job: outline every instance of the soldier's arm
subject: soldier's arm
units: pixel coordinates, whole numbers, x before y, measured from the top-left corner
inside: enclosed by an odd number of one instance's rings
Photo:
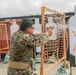
[[[36,34],[34,35],[26,34],[22,37],[24,37],[25,45],[36,46],[40,46],[48,42],[48,36],[45,34]]]

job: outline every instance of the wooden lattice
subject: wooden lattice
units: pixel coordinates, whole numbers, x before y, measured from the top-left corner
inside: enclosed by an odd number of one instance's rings
[[[9,48],[8,40],[7,29],[7,28],[6,24],[0,24],[0,53],[6,53],[7,51],[5,50]]]
[[[59,49],[59,57],[60,59],[63,55],[64,51],[64,39],[63,30],[60,29],[61,34],[60,35],[60,40],[59,44],[60,42]],[[66,28],[65,33],[65,47],[67,53],[68,47],[68,33]]]
[[[44,57],[45,61],[54,53],[55,53],[56,58],[57,56],[56,50],[57,51],[58,49],[58,57],[61,58],[63,57],[64,49],[64,41],[63,30],[62,29],[58,29],[58,30],[60,34],[56,35],[59,37],[55,40],[48,40],[50,41],[46,44],[45,45],[45,51],[44,49],[45,53],[45,59]],[[66,49],[66,53],[68,49],[68,34],[66,29],[65,31],[65,39]]]
[[[45,31],[45,24],[46,26],[45,21],[45,14],[47,11],[51,12],[55,14],[55,16],[59,16],[57,17],[62,16],[58,19],[60,19],[57,23],[57,19],[55,22],[55,23],[57,26],[57,39],[53,40],[49,39],[49,42],[41,47],[42,51],[41,49],[41,64],[40,71],[40,75],[47,75],[45,74],[49,71],[60,62],[64,60],[64,66],[66,69],[66,51],[68,47],[67,48],[68,43],[67,30],[66,32],[65,21],[65,15],[64,14],[59,12],[55,10],[50,9],[46,7],[42,7],[41,11],[42,11],[41,15],[42,13],[42,33],[46,32]],[[55,53],[56,59],[55,63],[54,63],[45,69],[44,66],[44,59],[48,59],[50,55],[51,56],[53,53]],[[59,22],[61,24],[60,27],[62,24],[62,28],[59,27]]]

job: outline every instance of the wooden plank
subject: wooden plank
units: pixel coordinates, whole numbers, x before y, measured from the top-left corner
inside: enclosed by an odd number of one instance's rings
[[[46,68],[44,72],[45,72],[45,74],[50,71],[52,70],[50,69],[52,69],[63,60],[66,58],[64,57],[63,57],[57,61],[47,68]]]
[[[41,64],[40,71],[40,75],[44,75],[44,45],[42,45],[41,48]],[[42,33],[44,33],[44,22],[45,18],[44,20],[45,15],[44,17],[45,12],[45,8],[43,6],[41,9],[41,13],[42,17],[41,15],[42,21]]]

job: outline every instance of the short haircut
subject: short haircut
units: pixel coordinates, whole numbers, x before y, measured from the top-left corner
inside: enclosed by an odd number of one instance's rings
[[[26,18],[22,19],[22,20],[20,24],[20,30],[25,31],[27,28],[32,27],[33,23],[33,21],[31,19]]]

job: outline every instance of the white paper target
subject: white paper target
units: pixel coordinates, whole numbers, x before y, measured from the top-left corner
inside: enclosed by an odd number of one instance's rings
[[[72,16],[69,20],[69,40],[70,42],[69,41],[70,45],[70,54],[74,56],[76,56],[76,15]]]
[[[13,36],[11,35],[19,29],[19,26],[15,23],[17,22],[13,22],[11,26],[10,27],[11,36]]]
[[[35,19],[34,31],[34,34],[40,34],[41,32],[41,24],[39,24],[39,19]],[[37,47],[36,48],[36,52],[39,52],[40,54],[41,50],[41,46]]]

